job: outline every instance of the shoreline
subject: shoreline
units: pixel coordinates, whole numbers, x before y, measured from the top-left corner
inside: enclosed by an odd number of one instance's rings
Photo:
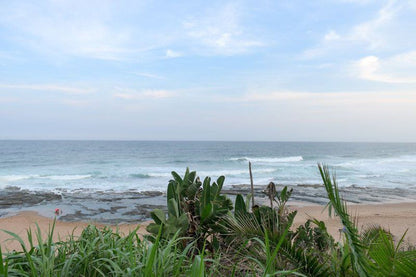
[[[91,221],[112,225],[124,223],[131,223],[142,222],[150,219],[150,212],[158,208],[166,211],[166,193],[159,191],[127,191],[123,192],[113,191],[87,191],[67,192],[63,191],[57,192],[28,191],[15,187],[8,187],[0,191],[0,218],[12,214],[17,214],[23,211],[34,211],[45,217],[53,217],[55,208],[59,208],[63,213],[59,218],[63,221],[68,222]],[[340,193],[345,201],[350,204],[376,205],[394,203],[416,202],[416,189],[411,188],[407,190],[390,188],[357,187],[352,185],[347,187],[340,187]],[[289,204],[294,203],[300,206],[327,205],[327,195],[323,186],[318,184],[314,185],[298,184],[288,186],[288,189],[294,189]],[[246,195],[250,192],[250,186],[246,184],[224,186],[223,193],[233,200],[237,194]],[[256,184],[254,188],[255,202],[268,204],[269,200],[263,192],[267,186]],[[276,184],[280,188],[284,185]]]
[[[401,203],[365,204],[353,204],[348,206],[350,214],[358,216],[358,222],[359,230],[366,226],[376,225],[380,225],[391,232],[398,241],[407,229],[405,242],[416,244],[416,202],[403,202]],[[22,237],[27,244],[26,232],[29,227],[34,231],[37,223],[42,232],[44,238],[53,222],[53,217],[45,217],[34,211],[22,211],[15,215],[11,215],[0,218],[0,229],[11,231]],[[91,223],[101,228],[108,226],[114,230],[117,229],[122,233],[126,234],[131,231],[140,226],[137,232],[142,237],[146,232],[145,228],[150,221],[144,221],[117,225],[111,224],[105,224],[92,221],[75,221],[71,222],[59,220],[59,217],[56,222],[54,236],[54,240],[65,239],[71,233],[76,236],[80,235],[83,229]],[[341,237],[339,231],[342,227],[338,217],[329,218],[327,209],[326,211],[322,205],[303,205],[297,202],[289,202],[287,206],[289,210],[299,210],[293,225],[293,229],[304,223],[308,219],[312,217],[325,222],[329,233],[338,241]],[[10,240],[11,236],[4,232],[0,232],[0,242],[3,252],[15,250],[19,251],[21,248],[19,242]]]

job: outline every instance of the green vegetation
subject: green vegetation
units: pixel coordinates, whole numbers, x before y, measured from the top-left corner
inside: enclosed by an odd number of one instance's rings
[[[208,176],[202,183],[195,172],[186,171],[183,177],[172,171],[173,179],[168,183],[167,198],[168,214],[161,210],[154,210],[151,215],[154,221],[147,228],[150,235],[141,240],[136,233],[136,229],[125,237],[107,228],[100,230],[93,226],[86,227],[78,238],[73,236],[64,241],[52,242],[54,226],[50,228],[49,236],[46,241],[42,241],[39,228],[33,233],[30,229],[27,233],[29,245],[25,245],[20,237],[10,232],[11,237],[19,241],[23,250],[19,252],[0,253],[0,276],[416,276],[416,249],[403,246],[403,237],[396,242],[390,233],[376,226],[367,229],[360,233],[349,215],[346,204],[341,198],[336,181],[325,166],[318,165],[329,200],[328,209],[329,213],[338,216],[343,226],[343,242],[338,242],[328,233],[324,223],[312,218],[294,230],[292,225],[296,212],[289,212],[285,206],[292,192],[285,187],[280,191],[272,184],[267,188],[271,206],[250,206],[250,197],[237,196],[234,204],[221,192],[225,177],[220,177],[213,184]],[[33,244],[35,238],[40,243],[36,246]]]

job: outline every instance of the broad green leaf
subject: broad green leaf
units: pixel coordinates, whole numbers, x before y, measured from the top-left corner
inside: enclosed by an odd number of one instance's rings
[[[219,188],[219,192],[221,191],[225,180],[225,177],[224,176],[220,176],[217,180],[216,184],[217,183]]]
[[[174,199],[169,199],[168,202],[168,211],[169,217],[179,217],[180,215],[180,211],[178,207],[178,202]]]
[[[242,196],[243,195],[238,194],[236,197],[235,204],[235,213],[245,213],[247,212],[246,207],[246,205]]]
[[[154,209],[150,214],[152,218],[155,222],[157,224],[167,223],[166,222],[166,217],[165,212],[159,209]]]
[[[201,213],[201,220],[204,221],[205,221],[212,216],[213,212],[213,205],[211,203],[207,203],[209,204],[205,205]]]

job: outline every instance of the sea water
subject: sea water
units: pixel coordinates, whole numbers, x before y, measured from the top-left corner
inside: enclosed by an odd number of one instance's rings
[[[266,184],[271,181],[282,184],[316,184],[321,183],[316,163],[328,164],[337,174],[340,186],[353,185],[367,187],[411,188],[416,186],[416,144],[380,143],[342,143],[288,142],[196,142],[174,141],[0,141],[0,188],[11,186],[34,191],[51,190],[111,190],[164,191],[173,171],[183,173],[187,167],[196,171],[200,177],[210,176],[215,178],[221,175],[226,176],[226,185],[248,184],[249,180],[248,161],[252,163],[255,184]]]

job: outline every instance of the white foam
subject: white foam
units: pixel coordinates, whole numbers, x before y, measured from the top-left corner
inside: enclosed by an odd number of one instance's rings
[[[356,176],[360,178],[366,178],[364,179],[371,178],[378,178],[384,176],[381,174],[361,174]]]
[[[12,182],[22,180],[28,179],[35,178],[39,177],[39,175],[7,175],[3,176],[0,176],[0,181],[3,182]]]
[[[75,180],[84,179],[92,177],[91,175],[44,175],[32,174],[30,175],[10,175],[0,176],[0,182],[5,182],[5,183],[18,181],[30,179],[35,179],[39,178],[40,179],[61,180]]]
[[[249,174],[248,169],[230,169],[228,170],[223,170],[201,171],[197,171],[197,175],[202,177],[203,176],[219,176],[223,175],[227,177],[228,176],[233,176],[238,175]],[[158,178],[168,178],[172,177],[171,173],[154,172],[146,174],[149,175],[147,176]],[[260,169],[255,169],[251,172],[256,173],[271,173],[277,170],[273,168],[262,168]],[[182,176],[182,172],[178,172],[181,176]]]
[[[170,177],[172,176],[171,173],[148,173],[147,175],[151,177]]]
[[[348,168],[364,167],[368,168],[372,167],[376,168],[380,168],[380,166],[387,165],[387,166],[391,165],[395,166],[398,165],[402,166],[402,163],[409,164],[416,164],[416,156],[412,155],[405,155],[401,156],[384,158],[360,159],[358,159],[341,163],[335,164],[335,166],[338,166]]]
[[[207,171],[202,171],[198,172],[197,171],[198,175],[209,176],[219,176],[223,175],[227,177],[228,176],[232,175],[236,175],[249,174],[248,169],[246,170],[227,170]],[[262,169],[255,169],[251,172],[256,173],[270,173],[275,171],[277,169],[269,168],[266,168]]]
[[[49,176],[41,176],[40,178],[46,179],[57,180],[77,180],[84,179],[92,177],[91,175],[51,175]]]
[[[303,157],[301,156],[290,156],[288,157],[244,157],[234,158],[230,158],[230,160],[235,161],[247,161],[263,163],[279,163],[296,162],[303,161]]]

